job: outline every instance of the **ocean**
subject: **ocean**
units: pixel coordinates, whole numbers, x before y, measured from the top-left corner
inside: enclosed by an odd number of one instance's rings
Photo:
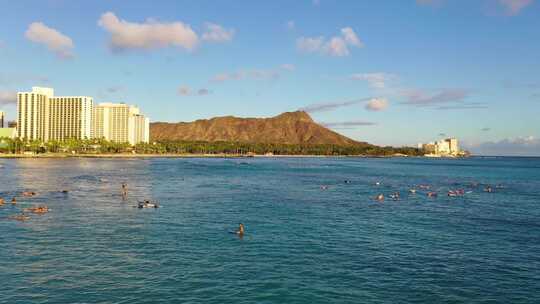
[[[0,209],[0,303],[380,303],[540,303],[540,158],[472,158],[463,159],[387,158],[353,158],[109,159],[70,158],[66,159],[0,159],[0,195],[6,202]],[[43,215],[32,214],[26,222],[10,219],[25,208],[46,204],[51,210]],[[136,208],[138,200],[158,201],[160,208]],[[241,222],[247,230],[242,238],[234,233]],[[124,199],[121,194],[121,183],[128,183],[128,196]],[[21,197],[21,191],[36,191],[34,197]],[[464,190],[458,196],[447,196],[449,190]],[[379,194],[386,196],[383,202],[374,199]],[[436,192],[438,197],[428,197],[426,192]],[[401,195],[395,200],[390,197],[396,191]],[[16,195],[17,205],[9,203]]]

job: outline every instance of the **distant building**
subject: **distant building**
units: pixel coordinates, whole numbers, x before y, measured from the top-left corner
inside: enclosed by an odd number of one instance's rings
[[[0,112],[0,128],[3,128],[4,126],[5,116],[5,112],[1,111]]]
[[[17,122],[15,121],[9,121],[7,122],[8,128],[16,128],[17,126]]]
[[[31,92],[18,92],[17,97],[17,136],[22,139],[47,141],[52,140],[103,138],[114,142],[135,144],[149,141],[149,119],[140,113],[139,108],[121,103],[103,103],[95,107],[91,96],[54,96],[53,88],[33,87]]]
[[[427,144],[419,144],[419,148],[422,148],[427,155],[434,156],[459,156],[462,152],[459,147],[457,138],[448,138],[446,139],[442,139],[436,142],[431,142]]]
[[[132,106],[122,103],[101,103],[95,107],[93,119],[93,136],[96,138],[103,138],[107,140],[122,143],[129,143],[133,145],[142,142],[149,142],[149,119],[142,115],[138,107]]]
[[[47,141],[51,140],[80,139],[86,139],[91,138],[91,124],[93,108],[93,101],[91,97],[83,96],[54,96],[54,90],[51,88],[33,87],[31,92],[19,92],[17,95],[17,107],[18,111],[17,122],[17,133],[18,137],[33,140],[38,140]]]

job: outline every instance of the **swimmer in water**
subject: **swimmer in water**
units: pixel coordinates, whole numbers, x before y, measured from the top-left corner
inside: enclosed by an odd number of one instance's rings
[[[437,197],[437,193],[435,192],[428,192],[427,195],[429,197]]]
[[[383,194],[379,194],[376,198],[376,200],[380,202],[384,201],[384,195]]]
[[[0,205],[3,205],[5,201],[4,200],[3,198],[0,198]]]
[[[244,226],[242,223],[240,223],[237,231],[236,232],[237,235],[242,236],[243,236],[245,231]]]
[[[16,198],[17,197],[13,197],[11,201],[11,204],[14,205],[15,205],[17,201]]]
[[[122,194],[123,198],[126,198],[128,193],[128,188],[126,183],[122,183],[121,188],[122,186]]]

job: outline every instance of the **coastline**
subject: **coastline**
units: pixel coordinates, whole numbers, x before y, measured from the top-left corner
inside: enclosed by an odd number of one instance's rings
[[[0,154],[0,159],[46,159],[87,158],[131,159],[152,158],[270,158],[351,158],[428,158],[433,159],[433,157],[425,156],[392,155],[310,155],[297,155],[293,154],[289,155],[268,155],[224,154],[141,154],[125,153],[103,154],[80,154],[58,153],[42,153],[40,154]],[[460,159],[466,157],[446,157],[442,156],[435,159]]]
[[[0,154],[0,159],[28,159],[51,158],[102,158],[123,159],[134,158],[132,159],[149,158],[332,158],[355,157],[384,157],[382,156],[350,155],[351,156],[343,155],[254,155],[250,156],[243,154],[132,154],[128,153],[108,154],[76,154],[44,153],[42,154],[33,154],[29,155],[25,154]]]

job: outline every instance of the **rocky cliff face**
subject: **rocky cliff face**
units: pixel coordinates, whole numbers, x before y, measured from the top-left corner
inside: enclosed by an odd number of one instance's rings
[[[200,141],[230,141],[256,143],[312,144],[326,144],[347,145],[359,143],[328,129],[314,122],[306,112],[299,111],[295,112],[287,112],[271,118],[239,118],[231,116],[219,117],[191,122],[168,123],[158,122],[150,124],[150,137],[152,141],[169,140]]]

